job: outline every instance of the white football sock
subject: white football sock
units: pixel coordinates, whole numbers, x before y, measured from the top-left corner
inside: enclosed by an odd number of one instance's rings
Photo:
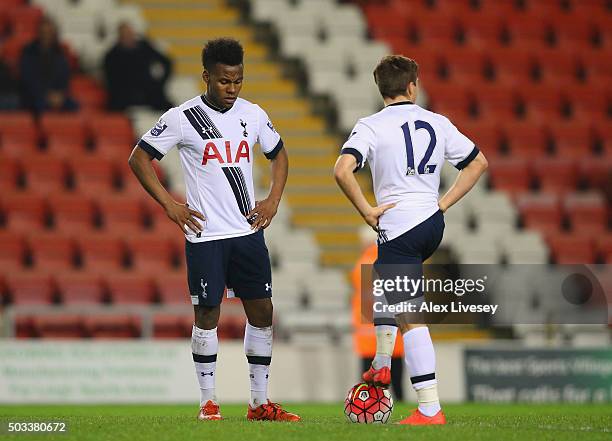
[[[398,326],[386,325],[375,325],[376,339],[376,354],[371,366],[375,369],[379,369],[385,366],[391,368],[391,360],[395,344]]]
[[[272,351],[272,343],[273,333],[272,326],[260,328],[255,327],[247,323],[245,328],[244,347],[249,366],[250,385],[251,395],[249,404],[254,408],[266,403],[268,398],[267,394],[267,390]]]
[[[419,411],[427,416],[434,416],[441,408],[438,397],[437,388],[437,380],[435,376],[435,370],[436,364],[434,347],[427,327],[417,327],[403,334],[405,358],[406,365],[414,388],[417,394]]]
[[[194,325],[192,329],[192,354],[201,394],[200,405],[204,405],[209,400],[216,401],[215,390],[215,377],[217,353],[218,347],[217,328],[209,330],[201,329]]]

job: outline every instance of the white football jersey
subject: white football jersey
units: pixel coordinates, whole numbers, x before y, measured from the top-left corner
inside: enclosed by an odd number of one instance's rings
[[[460,170],[476,157],[479,151],[475,144],[465,136],[445,117],[427,110],[409,102],[393,103],[373,115],[360,119],[353,129],[349,138],[343,146],[342,153],[355,155],[358,165],[356,171],[364,166],[367,160],[371,169],[374,191],[377,204],[396,203],[396,206],[385,212],[379,219],[379,242],[392,240],[416,226],[434,214],[438,209],[440,175],[445,159]]]
[[[283,147],[283,142],[265,112],[257,105],[239,97],[230,109],[218,109],[203,96],[197,96],[166,112],[152,129],[143,135],[138,145],[158,160],[177,145],[185,178],[187,202],[191,208],[200,212],[206,217],[206,221],[197,220],[203,227],[203,231],[197,234],[188,229],[187,239],[191,242],[200,242],[242,236],[254,233],[246,216],[255,204],[252,173],[254,144],[259,142],[262,151],[268,159],[273,159]]]

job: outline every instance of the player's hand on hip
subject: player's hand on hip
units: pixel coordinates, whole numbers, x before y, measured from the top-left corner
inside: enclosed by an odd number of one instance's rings
[[[396,205],[395,203],[391,203],[373,207],[363,216],[366,222],[376,231],[378,231],[379,218],[388,210]]]
[[[176,202],[174,202],[166,208],[166,214],[172,221],[178,224],[181,229],[185,234],[189,234],[186,227],[187,227],[195,233],[201,232],[203,228],[197,219],[204,221],[206,220],[203,214],[190,208],[187,203],[183,204]]]
[[[260,201],[256,201],[255,207],[246,215],[247,219],[253,219],[251,226],[252,229],[256,229],[260,228],[264,229],[270,225],[272,218],[276,215],[279,203],[276,201],[269,198]]]

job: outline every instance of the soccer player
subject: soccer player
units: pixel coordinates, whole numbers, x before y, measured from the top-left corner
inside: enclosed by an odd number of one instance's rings
[[[428,111],[416,105],[418,66],[416,62],[403,56],[393,55],[384,57],[374,69],[374,78],[386,106],[377,113],[359,120],[344,145],[335,166],[334,173],[337,183],[364,219],[378,234],[378,257],[375,267],[393,264],[416,266],[422,274],[422,264],[440,245],[444,228],[444,212],[462,198],[474,185],[488,166],[483,153],[444,116]],[[413,425],[445,424],[446,420],[439,402],[435,372],[435,353],[427,325],[411,323],[407,313],[395,315],[395,323],[374,321],[377,338],[377,353],[370,369],[362,375],[365,382],[386,385],[390,382],[390,361],[398,325],[403,337],[405,362],[418,398],[418,409],[399,423]],[[353,173],[362,168],[367,160],[370,165],[377,206],[373,208],[365,198]],[[445,195],[439,198],[440,173],[445,159],[460,170],[457,179]]]
[[[182,229],[186,238],[187,277],[195,318],[192,334],[192,354],[201,393],[199,420],[208,421],[222,419],[215,393],[216,362],[218,345],[217,328],[222,298],[226,287],[241,299],[248,320],[245,331],[244,346],[249,367],[251,395],[247,413],[248,420],[300,421],[300,417],[286,411],[268,399],[267,390],[272,350],[272,301],[271,267],[263,232],[276,214],[288,174],[288,157],[281,138],[264,111],[257,105],[238,97],[243,83],[243,47],[234,39],[222,38],[209,41],[202,50],[203,77],[207,92],[167,111],[150,131],[144,134],[130,156],[129,164],[144,188],[164,209],[168,217]],[[151,165],[152,159],[162,159],[174,145],[178,148],[185,179],[187,204],[177,203],[159,182]],[[268,198],[255,203],[252,177],[253,145],[260,143],[262,152],[271,162],[272,183]]]

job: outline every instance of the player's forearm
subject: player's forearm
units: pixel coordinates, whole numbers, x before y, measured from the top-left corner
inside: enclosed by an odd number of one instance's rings
[[[439,201],[439,206],[442,211],[445,211],[456,203],[470,191],[488,167],[487,159],[480,152],[479,155],[459,173],[454,183]]]
[[[355,177],[352,169],[336,166],[334,173],[335,180],[346,196],[355,207],[362,217],[365,217],[369,210],[372,208],[367,200],[360,187],[358,182]]]
[[[286,150],[283,148],[272,161],[272,183],[268,198],[278,203],[280,203],[287,179],[288,175],[288,156]]]
[[[148,157],[148,154],[138,147],[135,147],[128,161],[129,166],[143,187],[163,208],[167,207],[169,203],[173,201],[172,197],[163,186],[160,182],[152,166],[150,157]]]

